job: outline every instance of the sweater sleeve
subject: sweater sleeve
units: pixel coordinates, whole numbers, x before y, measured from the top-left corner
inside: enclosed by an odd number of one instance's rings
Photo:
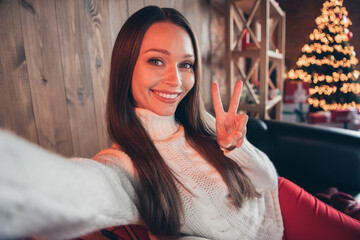
[[[278,183],[276,170],[274,166],[266,154],[261,151],[255,147],[245,138],[244,142],[240,148],[236,148],[231,151],[225,151],[224,154],[231,159],[238,163],[241,168],[251,181],[256,189],[259,194],[268,190],[272,190],[276,188]]]
[[[120,172],[111,167],[89,159],[80,158],[68,159],[47,151],[12,134],[0,130],[0,239],[15,238],[20,238],[28,236],[37,236],[52,239],[67,239],[77,237],[98,229],[117,225],[130,224],[139,224],[140,218],[137,210],[129,195],[129,180]]]

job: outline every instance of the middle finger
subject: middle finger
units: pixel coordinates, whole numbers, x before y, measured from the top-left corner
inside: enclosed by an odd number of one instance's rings
[[[241,95],[242,88],[243,84],[243,82],[239,80],[239,81],[236,82],[234,89],[233,95],[231,99],[229,107],[228,112],[236,114],[238,107]]]

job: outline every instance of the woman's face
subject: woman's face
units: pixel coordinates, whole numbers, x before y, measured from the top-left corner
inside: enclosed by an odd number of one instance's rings
[[[166,22],[152,24],[145,34],[141,46],[138,58],[133,72],[132,83],[132,92],[137,107],[148,109],[157,114],[163,116],[168,116],[174,114],[178,105],[194,85],[195,77],[194,70],[195,54],[191,39],[188,33],[182,28],[174,24]]]

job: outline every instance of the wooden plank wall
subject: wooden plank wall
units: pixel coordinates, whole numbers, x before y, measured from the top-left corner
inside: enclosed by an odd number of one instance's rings
[[[147,5],[157,5],[163,7],[172,7],[177,9],[185,15],[192,24],[198,38],[204,64],[203,85],[205,89],[203,95],[207,107],[211,107],[210,86],[210,35],[209,31],[210,19],[209,3],[205,0],[23,0],[1,0],[0,8],[0,127],[8,129],[47,149],[66,156],[75,156],[90,157],[103,148],[111,144],[107,134],[105,120],[105,106],[111,50],[118,32],[125,20],[134,12]]]

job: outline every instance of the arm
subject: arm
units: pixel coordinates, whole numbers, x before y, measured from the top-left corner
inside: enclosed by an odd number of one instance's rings
[[[266,154],[261,151],[255,147],[245,138],[242,146],[231,151],[225,151],[224,154],[231,159],[238,163],[241,168],[250,180],[258,193],[261,193],[268,190],[272,190],[276,188],[278,183],[278,178],[276,170],[274,166]]]
[[[136,208],[121,184],[128,184],[122,173],[116,171],[112,168],[92,160],[79,158],[70,160],[44,150],[9,133],[0,131],[0,225],[0,239],[7,238],[19,238],[32,235],[55,239],[73,238],[101,228],[117,225],[139,222],[139,216]]]

